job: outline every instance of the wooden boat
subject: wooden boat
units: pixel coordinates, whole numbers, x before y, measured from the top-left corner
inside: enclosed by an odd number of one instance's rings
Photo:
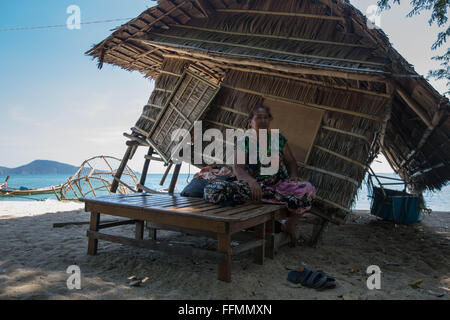
[[[59,185],[57,186],[52,186],[43,188],[33,189],[23,189],[25,190],[11,188],[4,190],[0,190],[0,196],[20,196],[42,194],[52,194],[56,191],[57,192],[61,190],[63,185]]]

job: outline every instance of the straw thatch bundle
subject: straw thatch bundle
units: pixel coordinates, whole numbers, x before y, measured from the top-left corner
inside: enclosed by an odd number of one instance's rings
[[[136,18],[118,28],[111,36],[89,50],[88,54],[98,59],[100,68],[104,62],[117,65],[127,70],[137,70],[155,80],[155,89],[133,129],[134,134],[148,141],[166,160],[171,145],[170,132],[177,127],[189,128],[195,119],[203,120],[203,129],[216,128],[224,132],[230,128],[246,128],[248,111],[257,104],[273,104],[275,117],[287,122],[288,138],[298,151],[301,176],[309,180],[317,187],[320,207],[336,222],[341,222],[350,208],[371,161],[381,151],[414,192],[440,189],[450,178],[448,100],[437,93],[391,46],[387,37],[381,30],[369,27],[365,17],[356,9],[346,2],[326,0],[310,1],[286,0],[160,0],[158,5],[145,11]],[[292,119],[286,118],[286,110],[291,111]]]

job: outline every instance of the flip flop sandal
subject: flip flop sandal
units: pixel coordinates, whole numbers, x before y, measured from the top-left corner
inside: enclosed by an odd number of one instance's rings
[[[328,274],[322,270],[317,270],[317,272],[319,272],[326,278],[326,282],[320,287],[320,289],[324,289],[335,288],[336,286],[336,282],[335,278]]]
[[[293,270],[288,273],[288,277],[287,280],[291,282],[296,284],[300,284],[304,286],[306,286],[306,282],[309,277],[312,273],[312,270],[310,270],[306,268],[305,267],[303,271]]]
[[[322,272],[316,271],[312,273],[308,279],[305,284],[306,287],[317,289],[322,287],[327,281],[327,276]]]

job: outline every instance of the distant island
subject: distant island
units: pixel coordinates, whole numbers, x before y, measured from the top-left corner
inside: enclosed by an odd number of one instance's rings
[[[78,169],[78,167],[54,161],[46,160],[35,160],[28,164],[14,168],[9,168],[0,166],[0,174],[5,175],[10,175],[17,174],[15,175],[26,174],[64,174],[73,175]]]

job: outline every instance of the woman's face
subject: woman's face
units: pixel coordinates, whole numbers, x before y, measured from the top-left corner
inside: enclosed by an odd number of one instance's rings
[[[260,129],[269,129],[270,122],[271,120],[269,115],[266,111],[265,109],[259,108],[255,110],[253,118],[250,121],[250,127],[258,131]]]

